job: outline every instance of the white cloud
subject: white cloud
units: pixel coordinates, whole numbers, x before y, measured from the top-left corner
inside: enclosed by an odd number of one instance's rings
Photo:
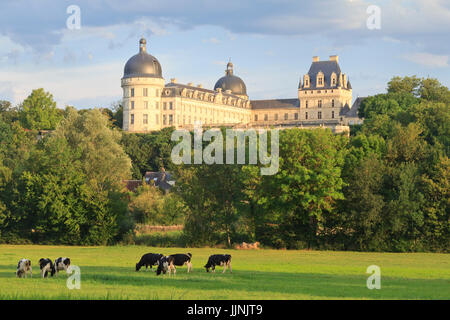
[[[119,62],[97,65],[89,65],[81,67],[63,68],[48,68],[44,70],[36,71],[31,71],[25,67],[23,71],[19,70],[14,72],[0,71],[0,79],[8,79],[8,83],[3,83],[6,85],[7,96],[13,104],[17,104],[24,100],[33,90],[41,87],[53,94],[58,106],[62,108],[68,105],[73,105],[76,101],[87,100],[95,101],[99,97],[101,101],[105,101],[107,97],[111,97],[111,102],[117,99],[121,94],[120,82],[118,82],[118,75],[120,75],[123,67],[123,62]],[[83,106],[75,105],[78,107],[90,107],[88,106]]]
[[[403,55],[403,58],[414,63],[422,65],[428,67],[434,67],[438,68],[447,67],[449,66],[449,56],[447,55],[437,55],[429,53],[423,52],[419,52],[421,53],[414,53],[406,55]]]

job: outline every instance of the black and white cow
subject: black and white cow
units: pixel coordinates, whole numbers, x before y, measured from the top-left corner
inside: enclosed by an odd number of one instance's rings
[[[55,267],[56,277],[58,274],[58,272],[62,270],[66,271],[67,274],[68,270],[68,269],[71,263],[70,258],[64,257],[60,257],[55,260]]]
[[[161,254],[147,253],[142,256],[140,260],[136,265],[136,271],[139,271],[141,267],[145,266],[147,272],[149,265],[151,270],[152,270],[152,266],[157,265],[159,260],[164,256]]]
[[[225,273],[227,267],[229,268],[231,273],[232,273],[231,260],[231,255],[225,254],[218,254],[214,255],[211,255],[208,260],[206,265],[203,267],[205,267],[207,272],[209,272],[210,267],[214,273],[215,271],[215,266],[224,266],[223,274],[224,273]]]
[[[20,278],[25,277],[27,277],[28,271],[30,272],[30,276],[32,277],[32,272],[31,261],[28,259],[21,259],[18,263],[17,267],[16,276]]]
[[[168,270],[169,272],[169,276],[171,273],[176,274],[176,270],[175,266],[180,266],[187,265],[187,272],[189,273],[192,269],[192,265],[191,260],[192,256],[191,252],[186,254],[175,254],[167,256],[162,257],[159,262],[157,272],[156,274],[158,275],[162,272],[165,274]]]
[[[156,275],[160,275],[161,273],[166,274],[166,273],[169,269],[169,257],[167,256],[162,256],[158,262],[158,267],[156,273]]]
[[[53,277],[56,271],[55,269],[55,265],[53,263],[51,259],[47,258],[41,258],[39,261],[40,268],[41,272],[41,277],[43,278],[47,278],[48,276],[49,271],[51,273],[49,274]]]

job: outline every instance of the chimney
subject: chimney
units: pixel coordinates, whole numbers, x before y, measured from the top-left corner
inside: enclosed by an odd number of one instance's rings
[[[172,78],[170,79],[171,83],[177,83],[177,79],[176,78]]]
[[[331,55],[330,57],[330,61],[336,61],[338,64],[338,57],[339,59],[338,55]]]
[[[313,56],[313,62],[319,62],[319,57],[317,56]]]

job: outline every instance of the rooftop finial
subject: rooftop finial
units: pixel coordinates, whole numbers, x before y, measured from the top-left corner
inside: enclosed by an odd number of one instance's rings
[[[232,75],[233,73],[233,65],[231,61],[231,59],[230,57],[228,64],[227,63],[226,75]]]
[[[139,46],[140,52],[146,52],[146,39],[143,37],[142,37],[139,42]]]

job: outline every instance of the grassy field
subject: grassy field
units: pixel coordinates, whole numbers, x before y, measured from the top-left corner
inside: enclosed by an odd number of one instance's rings
[[[160,249],[141,246],[84,247],[0,245],[0,299],[284,299],[450,299],[450,255],[413,253],[409,254],[314,251],[285,251],[269,250],[247,251],[200,248],[193,249],[177,248]],[[153,272],[143,270],[135,272],[135,264],[143,254],[149,252],[160,252],[164,254],[191,252],[194,271],[188,275],[185,267],[178,267],[176,276],[158,276]],[[60,256],[68,256],[81,270],[81,290],[69,290],[66,286],[67,275],[62,274],[57,278],[40,279],[38,260],[47,256],[53,260]],[[222,268],[217,269],[217,273],[206,273],[203,267],[209,255],[214,253],[230,253],[232,258],[233,275],[228,272],[221,274]],[[366,281],[369,275],[365,271],[369,265],[378,265],[381,269],[381,290],[369,290],[366,286]],[[32,260],[33,278],[19,279],[14,276],[17,263],[22,257]]]

